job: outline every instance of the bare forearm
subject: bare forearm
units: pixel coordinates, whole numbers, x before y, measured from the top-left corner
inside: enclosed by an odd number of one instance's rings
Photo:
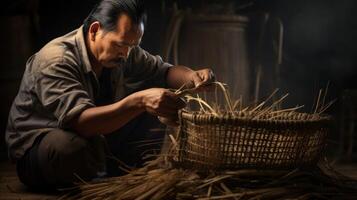
[[[110,105],[102,106],[98,107],[90,108],[82,112],[78,118],[74,120],[73,124],[73,128],[81,135],[85,137],[90,137],[95,135],[104,134],[110,133],[118,129],[137,116],[142,113],[146,109],[142,106],[139,94],[135,93],[130,95],[122,100]]]
[[[194,71],[189,68],[184,66],[178,65],[179,66],[174,66],[169,69],[167,80],[168,86],[171,88],[178,88],[185,84],[189,83],[191,80],[192,73],[194,73]]]

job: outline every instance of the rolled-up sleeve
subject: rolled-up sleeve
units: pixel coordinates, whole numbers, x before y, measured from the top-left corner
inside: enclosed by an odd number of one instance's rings
[[[163,61],[161,57],[156,55],[156,56],[152,55],[146,51],[139,47],[135,47],[132,51],[129,58],[129,65],[127,65],[124,76],[125,75],[128,83],[132,83],[137,82],[141,82],[141,83],[151,87],[167,87],[167,73],[169,69],[172,65]]]
[[[68,122],[86,109],[95,106],[93,102],[90,98],[87,91],[84,90],[83,85],[80,81],[80,76],[75,67],[65,64],[59,63],[55,63],[42,69],[37,75],[36,78],[35,90],[37,94],[36,94],[43,106],[52,113],[54,114],[58,121],[58,128],[68,128]]]

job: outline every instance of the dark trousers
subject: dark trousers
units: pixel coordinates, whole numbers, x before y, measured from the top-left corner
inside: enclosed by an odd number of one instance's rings
[[[97,173],[105,171],[105,147],[104,138],[100,136],[88,139],[83,138],[76,134],[71,132],[56,129],[39,137],[34,144],[17,163],[17,172],[20,180],[26,185],[34,189],[50,189],[71,186],[73,182],[79,182],[79,177],[84,180],[89,180],[97,176]]]
[[[106,171],[109,176],[118,176],[126,173],[118,167],[119,163],[118,160],[132,167],[141,167],[145,160],[142,158],[147,154],[153,154],[153,150],[159,153],[164,135],[164,126],[159,124],[157,117],[144,113],[127,124],[115,133],[107,135],[106,138],[99,136],[93,138],[87,139],[81,137],[75,133],[57,129],[50,132],[37,139],[34,144],[17,163],[17,170],[19,178],[24,184],[33,188],[45,188],[66,187],[70,186],[73,182],[79,182],[78,177],[85,180],[89,180],[96,177],[98,173]],[[116,159],[109,158],[112,156],[116,157]]]

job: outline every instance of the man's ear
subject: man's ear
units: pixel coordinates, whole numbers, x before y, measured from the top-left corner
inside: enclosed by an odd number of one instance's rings
[[[100,23],[97,21],[94,22],[90,25],[88,33],[89,35],[89,37],[91,41],[95,41],[96,36],[99,32],[101,27],[100,28]]]

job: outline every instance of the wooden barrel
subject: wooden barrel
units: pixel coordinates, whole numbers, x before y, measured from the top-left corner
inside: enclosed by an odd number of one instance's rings
[[[249,97],[249,81],[250,73],[249,66],[250,64],[248,56],[249,56],[248,50],[247,25],[249,21],[247,17],[239,16],[213,16],[196,15],[192,16],[188,16],[183,24],[179,37],[179,63],[184,65],[196,67],[211,67],[215,72],[217,80],[227,83],[235,98],[239,98],[239,94],[245,97]]]
[[[173,59],[165,58],[172,62],[196,68],[210,67],[214,70],[217,80],[226,83],[229,87],[233,99],[238,99],[242,96],[244,102],[251,102],[257,96],[264,97],[267,93],[271,93],[276,87],[272,80],[276,78],[270,61],[266,62],[266,57],[271,57],[269,52],[272,52],[272,48],[263,47],[268,40],[266,36],[265,27],[267,19],[266,15],[252,15],[248,16],[236,15],[201,15],[185,14],[177,32],[177,26],[171,26],[175,28],[169,28],[168,34],[177,34],[176,39],[176,44],[174,44],[171,52]],[[262,95],[257,88],[266,93]]]

